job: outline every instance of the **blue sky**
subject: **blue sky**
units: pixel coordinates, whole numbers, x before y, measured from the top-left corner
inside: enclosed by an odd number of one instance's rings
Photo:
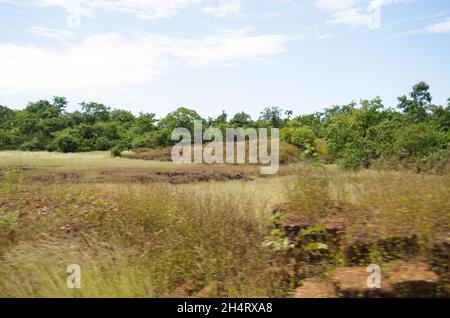
[[[214,116],[225,110],[231,114],[244,110],[255,117],[265,106],[279,106],[299,114],[311,113],[332,105],[381,96],[387,106],[396,106],[396,96],[407,93],[416,82],[424,80],[430,84],[435,103],[444,104],[450,95],[450,1],[445,0],[152,0],[0,0],[0,104],[21,109],[29,101],[60,95],[69,98],[71,111],[82,101],[95,101],[136,112],[153,112],[160,116],[181,106],[196,109],[202,116]]]

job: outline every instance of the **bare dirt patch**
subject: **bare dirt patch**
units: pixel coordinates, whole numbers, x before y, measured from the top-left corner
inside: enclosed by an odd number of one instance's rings
[[[224,168],[220,167],[214,168],[199,168],[159,169],[127,168],[103,169],[89,169],[67,172],[53,171],[34,169],[21,170],[24,180],[28,182],[57,183],[131,183],[143,184],[162,182],[173,184],[183,184],[197,182],[222,181],[240,180],[245,181],[250,181],[257,177],[257,171],[254,169],[239,169],[232,167]],[[5,180],[4,174],[0,171],[0,182]]]

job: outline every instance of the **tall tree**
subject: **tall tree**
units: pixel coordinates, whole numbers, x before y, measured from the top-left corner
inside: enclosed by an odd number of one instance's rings
[[[7,129],[12,128],[12,116],[14,113],[12,110],[5,106],[0,105],[0,129]]]
[[[93,124],[96,122],[101,121],[108,121],[110,118],[110,108],[102,104],[91,102],[87,103],[83,102],[80,105],[82,109],[83,113],[83,118],[86,123]]]
[[[236,114],[235,114],[233,118],[230,120],[230,124],[235,125],[239,127],[247,127],[251,125],[252,120],[250,115],[244,112],[240,112]]]
[[[409,98],[405,95],[398,98],[398,108],[402,110],[407,116],[408,120],[414,123],[422,122],[426,119],[428,115],[427,113],[432,107],[431,103],[432,97],[429,91],[429,85],[424,82],[420,82],[413,86],[413,91],[409,94]]]
[[[52,103],[47,100],[42,100],[35,102],[29,103],[25,109],[26,113],[32,114],[41,119],[53,118],[61,116],[65,111],[67,104],[67,100],[63,97],[54,97]]]
[[[223,112],[215,119],[214,119],[213,123],[216,124],[227,124],[227,120],[228,116],[226,112],[225,111],[221,111]]]
[[[266,107],[260,114],[260,121],[265,122],[271,126],[277,128],[281,128],[283,124],[283,116],[284,112],[281,108],[277,107]]]
[[[172,131],[177,128],[186,128],[190,131],[192,136],[194,133],[194,120],[199,120],[203,122],[202,118],[196,111],[186,108],[182,107],[168,114],[167,116],[160,120],[159,124],[159,128],[164,130],[167,134],[171,134]]]

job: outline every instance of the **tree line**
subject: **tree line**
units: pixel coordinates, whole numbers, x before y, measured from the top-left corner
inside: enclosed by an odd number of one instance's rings
[[[102,104],[92,102],[80,104],[80,110],[70,112],[66,111],[67,101],[64,97],[54,97],[52,101],[44,100],[29,103],[23,110],[14,110],[0,104],[0,150],[79,152],[112,150],[112,154],[119,155],[121,151],[142,148],[155,148],[171,146],[176,142],[170,139],[173,129],[183,127],[193,131],[193,120],[201,120],[205,128],[212,127],[223,129],[229,127],[280,128],[282,141],[295,145],[307,157],[312,158],[322,156],[349,169],[387,163],[392,164],[402,163],[413,166],[419,170],[426,170],[441,165],[446,165],[449,157],[448,149],[450,117],[450,97],[445,105],[433,105],[429,85],[424,82],[418,82],[409,94],[399,97],[397,107],[386,107],[380,98],[326,108],[324,111],[307,115],[293,116],[293,112],[279,107],[266,107],[257,119],[252,119],[250,115],[244,112],[240,112],[229,118],[227,113],[223,112],[217,117],[202,118],[195,110],[182,107],[159,119],[152,113],[139,113],[137,116],[127,110],[113,109]]]

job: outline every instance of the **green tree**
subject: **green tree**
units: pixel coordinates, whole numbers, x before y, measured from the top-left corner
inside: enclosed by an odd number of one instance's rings
[[[77,130],[72,128],[68,128],[55,134],[54,142],[54,146],[57,151],[65,153],[74,152],[80,151],[81,149],[82,142]]]
[[[205,122],[202,118],[196,111],[182,107],[177,109],[176,111],[170,113],[159,121],[158,128],[163,131],[162,135],[168,138],[162,143],[166,145],[171,144],[177,142],[169,139],[173,130],[177,128],[185,128],[189,130],[192,137],[194,134],[194,121],[199,120]]]
[[[301,148],[305,149],[311,146],[315,146],[317,138],[314,132],[310,127],[305,126],[303,127],[286,127],[280,130],[280,135],[281,139],[289,143]]]
[[[321,118],[321,113],[313,113],[315,114],[303,115],[299,116],[288,122],[287,125],[289,127],[300,127],[307,126],[311,128],[313,130],[317,137],[323,137],[323,128],[324,130],[323,124]]]
[[[240,112],[236,114],[235,114],[233,118],[230,120],[230,124],[239,127],[247,127],[251,126],[252,122],[251,116],[248,114],[244,112]]]
[[[80,105],[82,109],[83,113],[82,114],[83,122],[90,124],[93,124],[99,121],[108,121],[110,118],[110,108],[102,104],[91,102],[87,103],[83,102]]]
[[[284,122],[283,118],[283,114],[285,113],[281,108],[277,107],[267,107],[260,113],[260,117],[259,120],[269,126],[277,128],[281,128],[282,127]]]
[[[36,133],[31,136],[30,136],[20,145],[19,149],[25,151],[36,151],[45,150],[47,146],[51,141],[51,139],[47,136],[41,132]]]
[[[398,98],[398,108],[402,110],[407,115],[407,119],[411,122],[416,123],[421,122],[426,120],[428,116],[428,111],[430,111],[432,107],[431,103],[432,97],[429,91],[429,85],[424,82],[420,82],[413,86],[413,91],[409,94],[410,98],[405,95]]]
[[[320,112],[320,117],[326,126],[330,119],[338,115],[347,113],[352,112],[357,105],[355,102],[352,102],[346,105],[337,105],[327,108],[321,113]]]
[[[443,131],[448,132],[450,127],[450,105],[446,106],[447,107],[433,105],[431,108],[431,115],[430,117],[431,123],[435,125],[439,130]]]
[[[224,111],[222,111],[222,113],[214,119],[213,123],[214,125],[223,124],[227,124],[228,122],[227,120],[228,116],[226,112]]]
[[[139,135],[134,138],[131,143],[133,149],[142,148],[155,148],[167,146],[170,136],[168,136],[164,130],[161,131],[154,131],[148,132],[142,135]]]
[[[54,97],[52,103],[46,100],[41,100],[33,103],[29,103],[25,109],[25,112],[32,114],[39,118],[45,119],[49,118],[53,118],[61,116],[65,111],[67,104],[67,100],[63,97]]]
[[[378,158],[383,154],[380,152],[381,146],[379,143],[378,135],[381,125],[391,112],[390,110],[385,110],[380,98],[376,98],[372,100],[365,100],[361,101],[361,107],[358,109],[354,103],[341,107],[336,107],[332,109],[332,115],[328,114],[327,123],[325,131],[325,135],[330,153],[345,167],[353,169],[361,166],[368,167],[373,160]]]
[[[37,132],[38,132],[39,128],[39,119],[35,114],[27,112],[28,111],[22,110],[24,111],[20,111],[16,112],[15,120],[14,125],[17,129],[19,135],[24,136],[24,137],[29,136]]]
[[[399,159],[409,159],[416,160],[427,156],[434,152],[436,152],[447,148],[448,138],[446,134],[437,130],[433,126],[426,123],[419,123],[405,126],[398,130],[395,143],[395,147]]]
[[[9,134],[5,131],[1,129],[0,130],[0,150],[5,150],[10,149],[11,144],[11,140]]]
[[[171,130],[177,128],[182,128],[193,129],[194,120],[202,120],[202,118],[196,111],[186,108],[182,107],[170,113],[159,122],[159,127],[163,128],[167,128]]]
[[[14,115],[15,115],[14,111],[5,106],[0,105],[0,129],[11,129],[13,126]]]
[[[157,129],[156,124],[157,120],[155,119],[156,115],[153,113],[140,113],[138,117],[136,118],[134,127],[132,129],[134,135],[141,135],[148,132],[153,131]]]
[[[110,117],[111,115],[111,120],[121,125],[123,125],[127,127],[131,127],[135,122],[135,116],[129,111],[122,110],[118,109],[111,111]]]

